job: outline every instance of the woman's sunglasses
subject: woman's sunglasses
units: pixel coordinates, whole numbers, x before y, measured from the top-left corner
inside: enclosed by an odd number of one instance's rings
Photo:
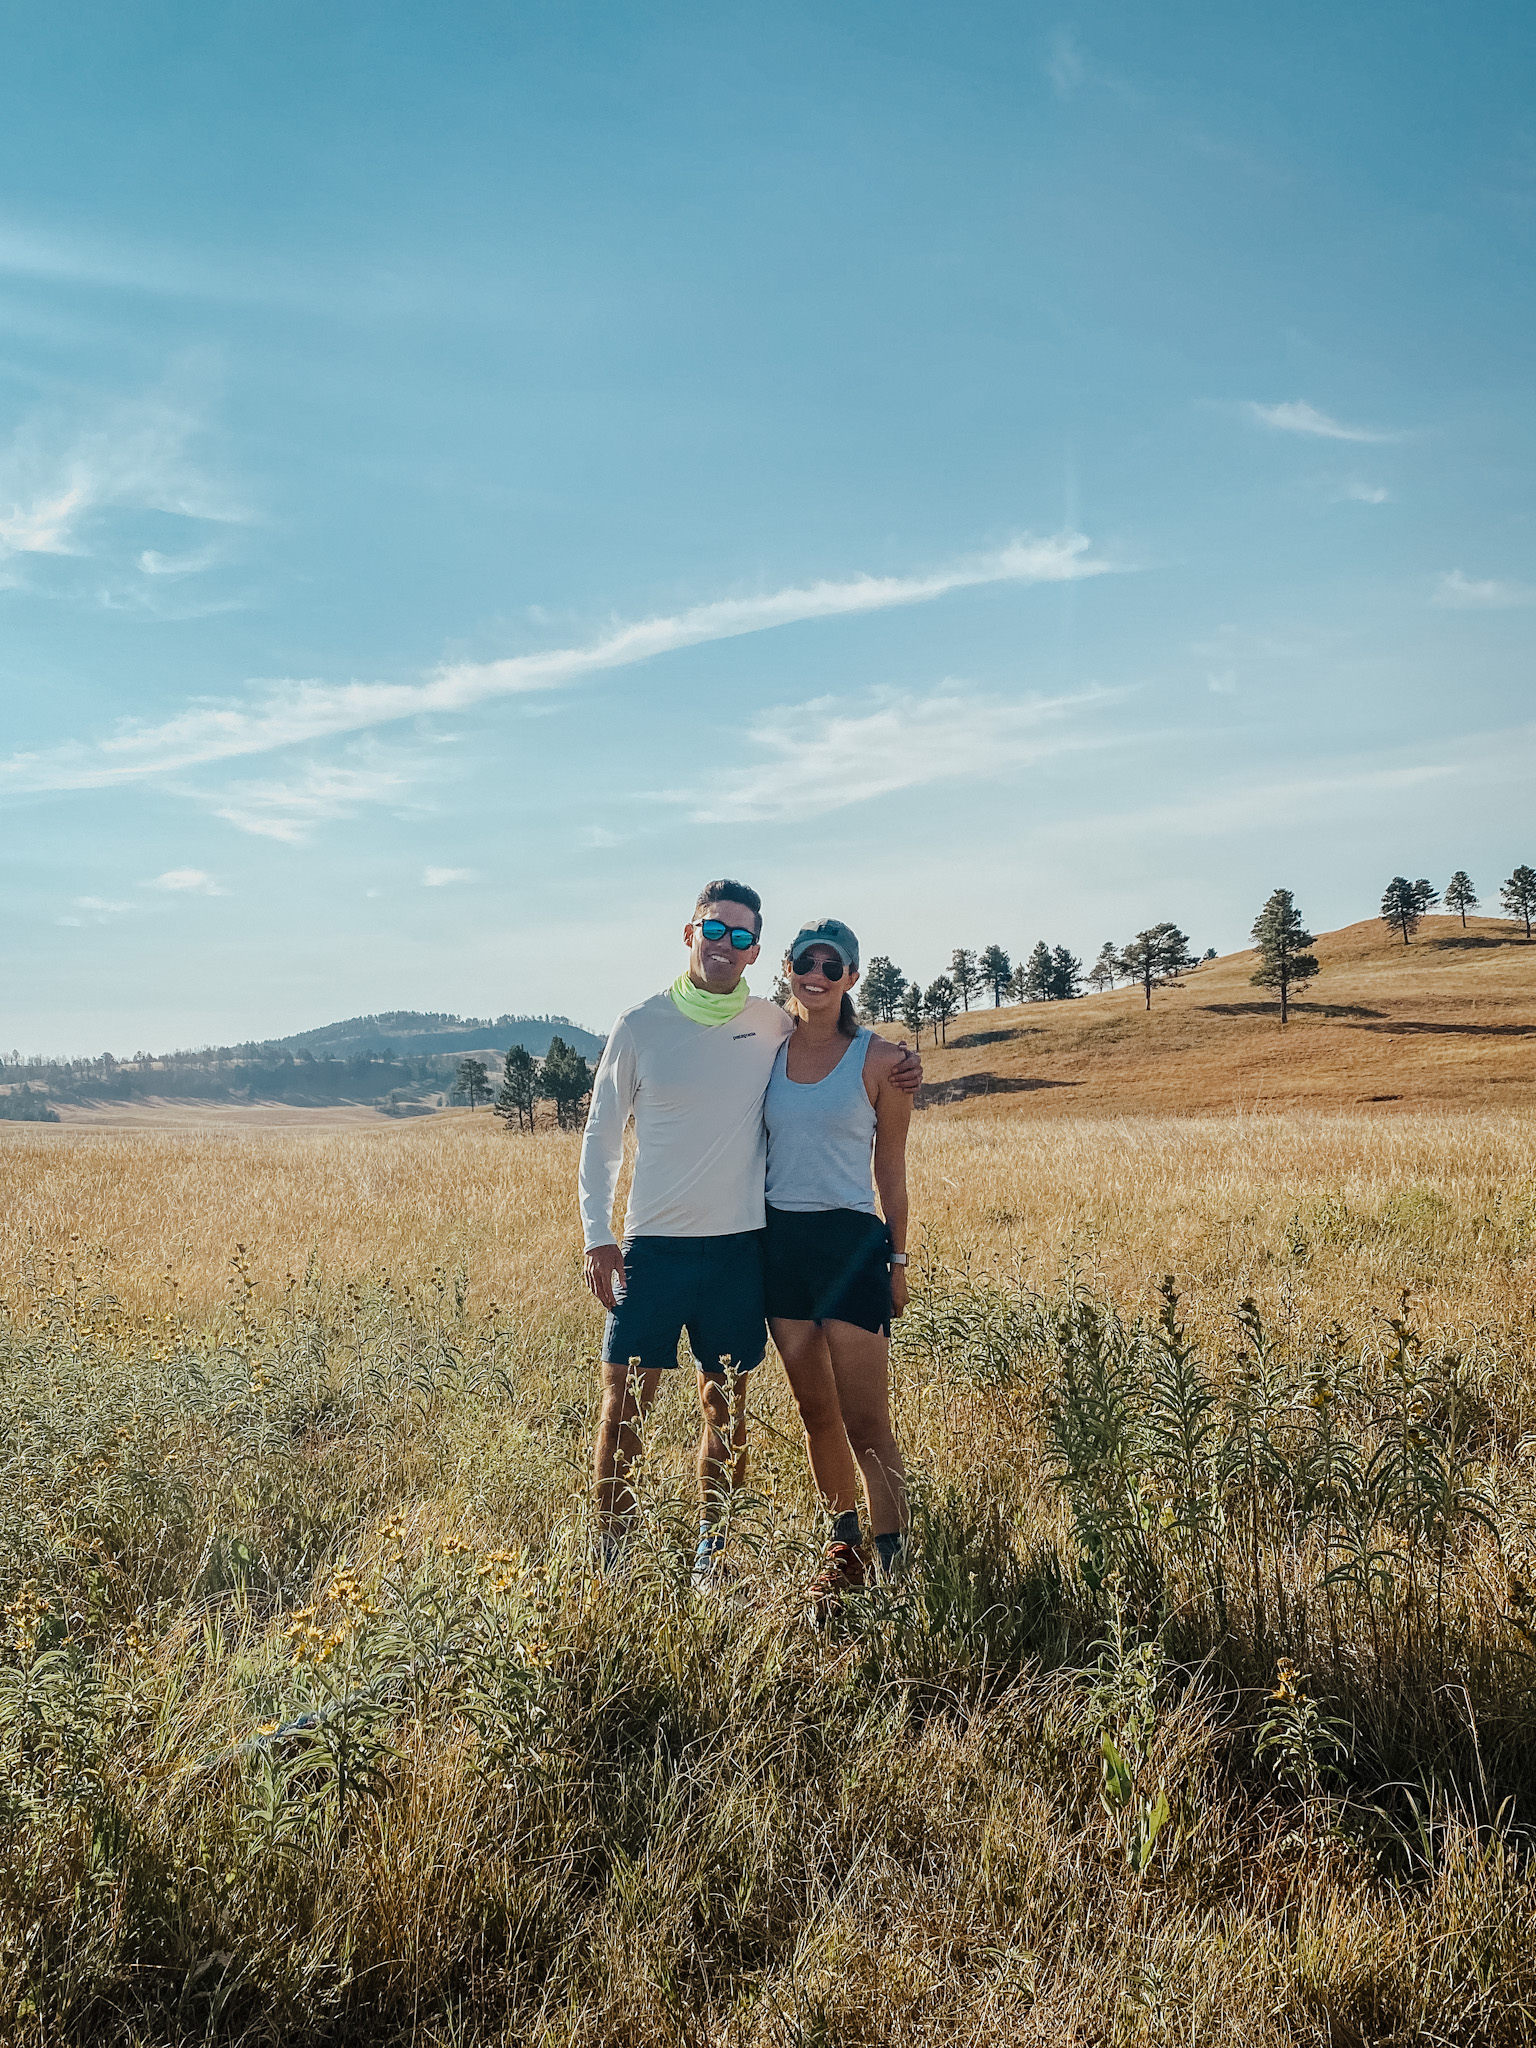
[[[842,978],[845,968],[840,958],[819,961],[808,949],[790,963],[796,975],[803,977],[815,974],[826,981],[835,983]]]
[[[757,944],[757,934],[745,928],[728,927],[722,920],[707,918],[701,921],[699,928],[704,938],[714,944],[728,934],[733,949],[744,952]]]

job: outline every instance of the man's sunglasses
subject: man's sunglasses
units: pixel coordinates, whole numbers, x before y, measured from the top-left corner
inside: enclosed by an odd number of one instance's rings
[[[722,920],[707,918],[700,922],[699,929],[704,939],[716,943],[728,934],[733,948],[738,951],[748,950],[758,943],[757,934],[748,929],[739,927],[728,927]]]
[[[811,951],[807,950],[791,962],[793,972],[799,976],[804,977],[814,974],[827,981],[834,983],[841,979],[845,971],[844,965],[840,958],[835,956],[829,960],[819,961]]]

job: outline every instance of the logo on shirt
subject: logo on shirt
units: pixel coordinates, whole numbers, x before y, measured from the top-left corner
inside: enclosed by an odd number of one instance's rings
[[[733,1042],[754,1038],[758,1035],[755,1031],[750,1031],[746,1033],[733,1034]]]

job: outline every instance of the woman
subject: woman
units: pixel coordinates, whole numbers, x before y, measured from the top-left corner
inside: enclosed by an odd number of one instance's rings
[[[846,924],[828,917],[803,926],[785,958],[795,1028],[779,1051],[766,1093],[767,1199],[764,1305],[805,1428],[812,1474],[832,1521],[832,1543],[810,1595],[821,1612],[868,1576],[858,1508],[858,1473],[862,1473],[879,1570],[890,1573],[904,1552],[908,1515],[902,1459],[891,1426],[888,1384],[889,1329],[907,1302],[905,1149],[913,1099],[889,1083],[903,1052],[858,1023],[850,994],[859,977],[859,942]]]

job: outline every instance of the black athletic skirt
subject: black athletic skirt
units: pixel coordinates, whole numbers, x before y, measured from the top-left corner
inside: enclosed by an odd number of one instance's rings
[[[888,1228],[880,1217],[856,1210],[789,1211],[767,1207],[764,1241],[764,1297],[767,1316],[818,1322],[837,1320],[888,1336],[892,1317]]]

